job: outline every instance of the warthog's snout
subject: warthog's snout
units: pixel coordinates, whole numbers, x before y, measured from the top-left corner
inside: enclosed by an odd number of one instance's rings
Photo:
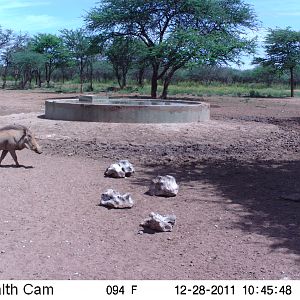
[[[42,150],[40,146],[39,145],[38,146],[36,142],[33,144],[30,140],[30,143],[26,143],[24,144],[26,148],[27,148],[35,152],[36,153],[41,154],[42,152]]]
[[[35,151],[35,152],[39,154],[43,153],[42,152],[41,148],[37,148],[33,150]]]

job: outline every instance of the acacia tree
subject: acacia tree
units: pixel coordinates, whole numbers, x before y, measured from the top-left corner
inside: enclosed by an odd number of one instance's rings
[[[173,76],[176,71],[189,63],[201,63],[199,64],[234,61],[242,50],[251,51],[254,45],[252,40],[246,39],[246,30],[254,28],[257,20],[251,7],[240,0],[127,0],[103,0],[98,7],[92,8],[85,18],[88,28],[104,36],[108,39],[118,36],[138,37],[146,46],[146,54],[152,68],[151,91],[151,98],[157,98],[158,80],[163,80],[164,89],[161,97],[166,99],[168,87]]]
[[[1,61],[3,65],[3,69],[2,78],[3,82],[2,85],[2,89],[5,89],[6,87],[7,76],[9,68],[12,64],[13,56],[14,53],[22,50],[25,49],[28,44],[30,37],[26,34],[16,34],[12,31],[8,30],[6,32],[6,43],[2,45],[1,57]]]
[[[61,58],[63,51],[64,53],[62,39],[56,35],[50,34],[37,34],[32,40],[31,44],[32,50],[45,56],[45,75],[48,88],[50,86],[51,76],[53,72],[57,66]],[[39,85],[42,83],[39,79]]]
[[[42,54],[32,51],[29,49],[24,49],[26,50],[18,51],[12,54],[12,64],[13,64],[15,68],[15,72],[16,80],[20,78],[20,89],[24,89],[28,83],[30,89],[31,87],[32,79],[38,74],[45,63],[45,56]]]
[[[6,80],[9,63],[9,59],[10,55],[9,56],[10,51],[7,49],[10,49],[10,47],[14,38],[14,35],[12,30],[2,30],[1,26],[0,29],[0,45],[1,61],[4,67],[4,70],[2,74],[3,83],[2,85],[2,89],[4,89],[6,85]]]
[[[136,54],[137,49],[135,41],[131,39],[124,37],[115,37],[112,42],[107,48],[106,53],[107,58],[111,63],[113,67],[114,72],[119,84],[120,88],[122,89],[126,86],[127,82],[127,74],[134,61]]]
[[[82,29],[71,30],[65,29],[61,31],[62,37],[64,44],[68,50],[72,59],[77,63],[79,67],[80,79],[80,92],[83,92],[84,72],[85,68],[89,62],[91,62],[94,55],[96,56],[97,48],[93,42],[93,38],[87,34],[86,30]]]
[[[294,97],[294,73],[295,69],[300,63],[300,31],[294,31],[289,27],[285,29],[270,29],[264,41],[265,45],[265,49],[266,55],[264,58],[255,58],[253,63],[262,65],[264,67],[271,67],[281,73],[288,70],[290,74],[290,81],[291,97]]]

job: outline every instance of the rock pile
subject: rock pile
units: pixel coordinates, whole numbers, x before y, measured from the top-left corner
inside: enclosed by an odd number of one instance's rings
[[[174,177],[170,175],[164,176],[158,176],[152,180],[147,194],[154,196],[173,197],[177,195],[179,188]],[[173,226],[175,225],[176,217],[175,215],[161,215],[157,213],[151,212],[148,218],[145,219],[140,225],[145,228],[149,228],[152,230],[160,232],[169,232],[173,230]],[[130,192],[123,195],[113,189],[109,189],[101,195],[100,205],[105,206],[111,208],[130,208],[135,204],[131,197]],[[121,160],[118,162],[110,165],[106,170],[104,174],[105,176],[115,178],[123,178],[131,176],[135,171],[133,165],[127,160]]]

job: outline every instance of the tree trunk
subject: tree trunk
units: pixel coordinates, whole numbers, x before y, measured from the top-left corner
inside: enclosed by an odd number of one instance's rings
[[[51,87],[50,86],[50,67],[48,63],[46,63],[45,66],[45,74],[46,72],[45,77],[46,75],[47,88]]]
[[[171,82],[172,78],[174,74],[177,69],[171,69],[171,70],[166,76],[164,80],[163,87],[162,96],[161,94],[161,99],[167,99],[168,89],[169,86]]]
[[[29,89],[33,88],[32,87],[32,76],[30,73],[30,76],[28,80],[29,84]]]
[[[41,88],[42,82],[41,75],[41,71],[38,71],[38,75],[37,73],[38,79],[38,87]]]
[[[167,78],[165,78],[163,85],[163,90],[160,98],[163,99],[167,99],[168,89],[169,85],[171,81],[172,76],[173,76],[173,72],[172,71],[172,75],[169,75],[168,74]]]
[[[117,65],[114,66],[115,75],[117,79],[120,89],[122,89],[121,75],[120,74],[119,69]]]
[[[290,79],[291,93],[291,97],[294,97],[294,68],[290,68]]]
[[[80,61],[80,93],[84,92],[83,91],[83,73],[84,69],[83,60],[82,58]]]
[[[137,84],[142,87],[143,87],[144,83],[144,79],[145,67],[143,66],[139,68],[137,78]]]
[[[36,70],[34,71],[35,85],[38,86],[38,70]]]
[[[122,73],[122,89],[124,89],[125,88],[127,84],[127,79],[126,81],[127,74],[123,72]]]
[[[6,87],[6,82],[8,69],[8,65],[6,64],[4,68],[4,71],[2,77],[3,82],[2,87],[2,89],[5,89]]]
[[[151,65],[153,66],[153,70],[151,82],[151,98],[155,99],[156,97],[157,99],[158,80],[158,76],[159,66],[156,64]]]
[[[163,86],[163,90],[160,98],[163,99],[167,99],[168,88],[170,83],[170,81],[166,80],[165,79]]]
[[[93,91],[93,64],[91,60],[90,65],[90,91]]]
[[[62,82],[64,85],[65,81],[65,75],[66,77],[65,72],[65,68],[63,65],[61,68],[62,78]]]
[[[31,71],[25,70],[24,69],[20,84],[21,89],[25,89],[26,85],[30,78],[29,72]]]

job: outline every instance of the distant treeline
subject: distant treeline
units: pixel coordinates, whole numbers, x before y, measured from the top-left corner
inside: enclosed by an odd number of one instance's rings
[[[249,84],[253,83],[262,84],[266,86],[271,86],[275,84],[285,85],[289,85],[290,81],[289,74],[279,74],[260,66],[252,69],[242,70],[229,67],[205,66],[195,66],[192,68],[184,68],[178,71],[174,76],[172,80],[173,85],[179,82],[198,82],[205,85],[218,84],[218,83],[231,85],[232,84]],[[113,66],[108,60],[103,58],[93,62],[93,77],[92,79],[94,83],[103,83],[107,82],[111,83],[115,82],[116,88],[120,89]],[[47,87],[47,83],[44,76],[44,72],[41,72],[39,80],[36,76],[36,72],[32,72],[32,77],[25,86],[20,85],[20,77],[15,68],[8,68],[6,77],[6,87],[19,89],[24,88]],[[77,65],[73,65],[63,69],[58,67],[53,70],[51,77],[50,88],[52,83],[58,83],[63,84],[69,82],[80,84],[80,78]],[[141,69],[133,65],[129,70],[127,76],[127,84],[141,86],[151,81],[151,71],[150,67],[145,67],[141,76]],[[90,82],[89,71],[89,67],[83,71],[83,82]],[[295,82],[296,86],[300,84],[300,68],[297,68],[295,74]],[[0,73],[3,74],[6,68],[0,64]],[[3,79],[1,76],[0,83],[3,86]],[[92,91],[89,86],[86,91]]]
[[[250,70],[239,70],[225,66],[232,65],[239,62],[241,55],[253,55],[257,46],[255,38],[248,37],[249,30],[256,31],[258,24],[256,15],[252,8],[242,0],[232,1],[223,0],[213,1],[195,0],[191,1],[147,1],[133,0],[128,3],[122,0],[109,0],[100,2],[85,15],[85,27],[77,29],[64,29],[56,34],[41,33],[31,36],[0,27],[0,62],[1,88],[51,88],[57,83],[79,84],[79,91],[94,91],[94,82],[108,82],[117,88],[122,90],[131,86],[151,86],[149,93],[152,98],[166,98],[169,91],[169,86],[181,82],[197,82],[208,85],[213,83],[230,84],[246,83],[261,84],[268,86],[275,84],[290,84],[292,97],[294,93],[295,84],[300,84],[300,33],[289,28],[269,30],[265,43],[266,56],[254,60],[256,67]]]
[[[228,67],[204,66],[200,66],[198,67],[194,67],[191,69],[183,69],[179,71],[174,76],[174,82],[179,81],[191,81],[200,82],[204,84],[219,83],[227,84],[246,83],[259,83],[268,86],[275,84],[281,84],[288,85],[290,82],[289,74],[285,73],[281,74],[274,72],[274,70],[259,66],[252,69],[242,70],[237,69]],[[300,68],[296,68],[295,83],[298,84],[300,83]]]

